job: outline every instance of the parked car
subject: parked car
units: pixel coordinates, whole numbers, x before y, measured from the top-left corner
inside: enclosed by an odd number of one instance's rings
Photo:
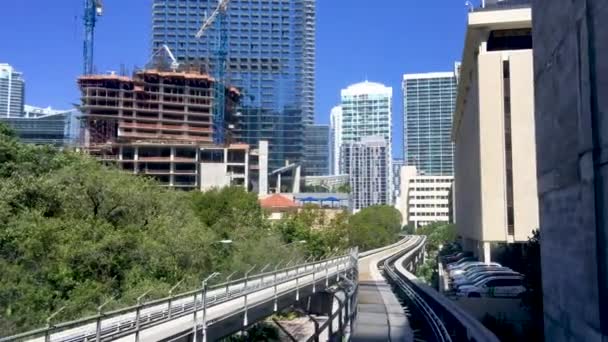
[[[464,263],[469,262],[478,261],[476,258],[472,257],[465,257],[454,263],[447,264],[447,269],[449,270],[454,268]]]
[[[499,264],[494,262],[487,263],[481,262],[470,262],[472,263],[467,263],[458,267],[454,268],[449,271],[450,276],[452,277],[465,273],[465,272],[476,268],[480,268],[486,266],[490,266],[503,267]]]
[[[483,279],[491,277],[512,276],[520,276],[522,275],[512,270],[506,269],[508,270],[503,270],[487,271],[475,274],[473,277],[467,277],[461,278],[452,282],[452,286],[455,290],[462,286],[467,285],[473,285]]]
[[[449,263],[456,262],[466,257],[473,257],[473,253],[471,252],[459,252],[453,254],[444,256],[443,259],[444,263],[448,264]]]
[[[500,266],[490,266],[485,265],[481,266],[477,266],[469,270],[464,273],[450,277],[453,281],[470,278],[477,275],[481,273],[484,273],[496,271],[512,271],[511,269],[506,267]]]
[[[527,290],[523,285],[523,278],[520,276],[501,276],[499,277],[491,277],[485,278],[472,285],[464,285],[459,287],[456,292],[457,295],[463,297],[479,297],[483,296],[498,297],[518,297]]]

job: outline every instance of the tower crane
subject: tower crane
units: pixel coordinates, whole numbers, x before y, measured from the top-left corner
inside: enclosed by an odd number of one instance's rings
[[[199,40],[211,26],[215,25],[217,36],[215,48],[214,83],[214,115],[213,119],[214,133],[213,139],[215,144],[224,144],[224,128],[225,106],[225,69],[227,53],[227,41],[228,37],[226,23],[228,5],[231,0],[219,0],[218,5],[211,15],[206,20],[195,36]]]
[[[85,34],[84,43],[84,49],[83,53],[84,57],[84,75],[90,75],[93,71],[93,60],[94,38],[94,31],[97,17],[103,15],[103,7],[102,0],[85,0],[84,21]]]

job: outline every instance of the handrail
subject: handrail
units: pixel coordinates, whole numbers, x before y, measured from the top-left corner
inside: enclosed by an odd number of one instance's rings
[[[347,262],[352,255],[352,252],[347,254],[328,258],[322,260],[305,263],[267,272],[256,274],[248,277],[248,282],[253,285],[244,288],[245,277],[214,285],[209,287],[209,292],[225,288],[230,285],[244,284],[239,290],[240,291],[227,293],[227,296],[219,300],[214,300],[208,304],[215,305],[244,296],[244,295],[264,289],[277,284],[281,284],[299,277],[308,275],[313,271],[308,269],[311,265],[316,272],[320,265],[323,269],[328,270],[334,267],[342,261]],[[197,296],[202,294],[202,287],[197,289],[184,292],[179,294],[150,301],[137,305],[133,305],[100,314],[89,316],[75,320],[60,323],[47,327],[40,328],[10,336],[0,338],[0,342],[6,342],[20,339],[36,337],[58,333],[69,329],[98,323],[103,318],[107,323],[107,320],[121,316],[135,315],[136,310],[148,309],[153,307],[164,306],[171,302],[175,303],[188,298],[195,299],[188,303],[194,305],[195,301],[198,301]],[[285,275],[266,283],[263,282],[264,278],[277,274]],[[122,321],[109,322],[106,326],[110,325],[121,324]],[[164,312],[168,310],[168,306],[165,308],[159,308],[159,311]],[[289,273],[304,268],[304,272]],[[175,315],[170,318],[175,319],[183,315]],[[165,318],[158,321],[160,322],[167,321]],[[145,313],[149,316],[155,313]],[[192,312],[193,308],[189,312]]]
[[[392,275],[405,284],[415,293],[417,298],[423,301],[425,306],[432,311],[433,320],[437,319],[441,321],[443,326],[452,332],[452,338],[458,341],[478,341],[499,342],[498,338],[480,322],[450,300],[420,280],[408,271],[404,265],[409,265],[412,261],[413,257],[418,254],[424,245],[424,239],[423,242],[413,249],[392,260],[394,264],[386,268],[389,275],[392,271]]]

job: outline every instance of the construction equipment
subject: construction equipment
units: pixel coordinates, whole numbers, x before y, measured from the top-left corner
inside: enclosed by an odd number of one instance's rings
[[[214,132],[213,139],[215,144],[224,144],[224,128],[225,106],[225,82],[224,78],[227,53],[227,41],[228,37],[226,23],[228,2],[231,0],[219,0],[217,8],[214,11],[206,20],[195,36],[199,40],[207,30],[214,24],[217,33],[214,71],[214,111],[213,122]]]
[[[103,7],[102,0],[85,0],[84,21],[85,34],[84,43],[84,49],[83,53],[84,57],[84,75],[89,75],[93,73],[93,60],[94,38],[94,32],[97,16],[103,16]]]
[[[177,61],[169,47],[165,44],[164,44],[154,52],[150,59],[150,63],[154,63],[154,58],[164,52],[171,60],[171,62],[170,67],[173,72],[176,72],[180,65],[181,64]]]

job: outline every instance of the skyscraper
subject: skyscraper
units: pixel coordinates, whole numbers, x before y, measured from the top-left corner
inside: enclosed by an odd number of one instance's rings
[[[453,160],[454,148],[451,139],[452,119],[457,93],[456,66],[454,72],[425,73],[421,74],[404,74],[402,86],[404,99],[404,150],[407,165],[416,166],[420,173],[431,175],[453,175]]]
[[[25,82],[21,73],[16,71],[13,67],[8,64],[0,64],[0,117],[19,117],[23,116],[24,102]]]
[[[392,88],[379,83],[365,81],[360,83],[354,84],[341,91],[342,123],[342,143],[359,142],[363,136],[379,136],[385,139],[390,150],[392,139],[391,129],[392,97]]]
[[[342,136],[342,107],[336,106],[332,108],[330,116],[330,166],[331,170],[330,171],[332,175],[336,175],[340,174],[340,147]]]
[[[392,88],[379,83],[365,81],[351,85],[341,91],[342,122],[341,139],[340,172],[349,174],[351,180],[351,190],[355,197],[359,197],[359,204],[354,207],[358,209],[375,204],[387,204],[392,202],[392,142]],[[364,185],[368,176],[377,173],[381,174],[383,178],[379,180],[374,180],[370,185]],[[377,154],[379,149],[386,150],[387,156],[380,158]],[[385,144],[380,147],[377,140],[384,140]],[[361,145],[355,144],[364,140],[368,143]],[[364,166],[378,169],[374,170],[364,169]],[[357,195],[357,189],[361,189],[362,193]],[[352,182],[360,182],[355,187]],[[379,162],[385,163],[380,167]],[[345,151],[350,154],[344,156]],[[351,160],[342,160],[347,157]],[[374,137],[370,141],[369,137]]]
[[[301,160],[303,152],[303,139],[304,123],[313,123],[314,111],[315,28],[315,0],[283,0],[279,1],[257,0],[234,0],[229,4],[227,13],[228,49],[226,68],[226,82],[239,88],[243,95],[241,103],[242,108],[241,135],[243,141],[256,147],[259,140],[268,140],[270,147],[269,165],[271,169],[283,166],[286,159],[292,162]],[[217,0],[153,0],[153,49],[157,49],[163,44],[167,44],[182,64],[198,65],[213,70],[217,33],[214,27],[210,28],[201,39],[196,39],[195,35],[205,19],[205,14],[210,15],[217,6]]]
[[[392,200],[390,172],[390,159],[389,146],[385,138],[380,136],[367,136],[362,138],[357,142],[345,143],[341,145],[341,170],[349,175],[349,181],[351,192],[353,207],[355,211],[374,205],[390,204]]]
[[[329,125],[316,124],[314,125],[306,125],[305,130],[305,139],[303,171],[305,176],[321,176],[329,174]]]

